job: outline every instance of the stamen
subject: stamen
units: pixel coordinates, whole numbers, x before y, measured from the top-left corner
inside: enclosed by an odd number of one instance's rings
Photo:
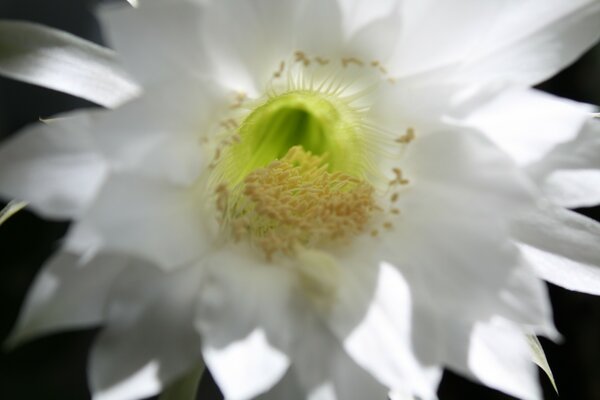
[[[342,63],[343,67],[346,67],[350,65],[350,64],[354,64],[358,66],[363,66],[364,64],[365,63],[361,60],[357,58],[353,57],[345,57],[347,58],[342,58]]]
[[[274,77],[276,78],[280,78],[285,68],[285,62],[283,61],[282,60],[279,66],[279,69],[274,73]]]
[[[399,143],[403,144],[407,144],[411,142],[415,139],[415,133],[413,128],[408,128],[405,134],[396,139],[396,142]]]
[[[269,261],[275,253],[291,254],[300,246],[310,248],[328,243],[341,241],[364,231],[373,212],[378,210],[374,197],[374,189],[369,183],[343,172],[329,172],[325,156],[317,156],[305,151],[301,146],[293,146],[284,157],[252,172],[244,180],[232,193],[220,186],[217,190],[217,209],[222,213],[222,218],[231,228],[236,236],[246,237],[263,251]]]

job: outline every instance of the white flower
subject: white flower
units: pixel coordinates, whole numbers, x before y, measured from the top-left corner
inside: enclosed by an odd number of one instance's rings
[[[594,0],[458,1],[265,0],[261,1],[142,1],[138,9],[105,10],[102,15],[110,40],[144,88],[144,95],[112,111],[78,111],[29,128],[0,148],[0,189],[3,195],[25,200],[44,217],[75,219],[62,250],[50,260],[31,290],[12,341],[54,330],[101,324],[105,326],[92,351],[89,374],[94,399],[134,399],[154,394],[203,359],[227,398],[384,399],[388,391],[433,399],[443,366],[523,399],[541,398],[526,334],[555,335],[542,278],[574,290],[600,294],[599,226],[563,208],[600,203],[599,126],[589,119],[593,108],[528,89],[571,62],[597,40],[600,3]]]

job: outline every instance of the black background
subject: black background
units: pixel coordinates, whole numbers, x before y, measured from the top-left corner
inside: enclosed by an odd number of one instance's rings
[[[11,352],[0,352],[0,399],[14,399],[75,400],[90,398],[86,383],[86,366],[88,350],[98,330],[91,329],[46,336],[28,343]],[[546,377],[541,373],[545,399],[600,400],[600,298],[572,292],[549,284],[556,324],[566,341],[559,345],[542,340],[560,392],[560,398],[555,394]],[[6,338],[15,320],[27,290],[43,262],[58,247],[58,241],[68,229],[68,222],[47,222],[24,210],[0,227],[0,343]],[[90,107],[94,104],[61,93],[7,79],[0,78],[0,140],[5,139],[27,124],[60,112],[82,107]],[[100,28],[92,13],[97,0],[0,0],[0,18],[32,20],[61,29],[102,44]],[[596,46],[576,63],[552,79],[540,85],[541,89],[565,97],[594,104],[600,104],[600,46]],[[448,371],[444,376],[439,392],[441,400],[463,399],[511,399],[511,397],[468,381]],[[198,399],[216,399],[220,397],[209,375],[202,379]],[[600,221],[600,207],[577,210]]]

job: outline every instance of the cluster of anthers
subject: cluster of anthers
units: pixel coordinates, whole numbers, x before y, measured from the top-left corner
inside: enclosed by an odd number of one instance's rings
[[[388,230],[393,227],[389,217],[400,215],[400,210],[395,206],[401,194],[397,187],[410,184],[399,168],[393,168],[393,178],[386,189],[389,205],[382,208],[377,199],[381,198],[375,187],[366,179],[364,174],[342,168],[332,168],[331,160],[335,147],[315,150],[301,143],[294,143],[269,161],[242,172],[233,181],[225,179],[240,153],[232,149],[254,142],[273,131],[272,122],[264,122],[281,112],[294,113],[297,106],[298,112],[319,116],[329,114],[316,107],[333,108],[331,115],[350,115],[349,135],[369,136],[368,124],[357,123],[361,112],[349,105],[351,101],[346,102],[339,88],[324,84],[316,88],[311,81],[306,88],[303,78],[291,81],[282,93],[269,93],[268,99],[253,107],[247,107],[245,94],[238,94],[229,110],[249,109],[245,116],[223,120],[220,125],[229,132],[216,148],[214,159],[210,166],[218,177],[215,192],[219,223],[223,229],[237,241],[243,240],[261,249],[268,261],[277,254],[292,255],[300,248],[318,248],[344,242],[359,234],[370,231],[375,238],[379,233],[373,217],[376,213],[383,215],[381,227]],[[297,51],[294,62],[301,67],[330,65],[330,60],[317,57],[310,58],[303,52]],[[318,135],[337,134],[341,125],[326,118],[318,130]],[[415,139],[414,129],[409,128],[406,133],[391,141],[404,146]],[[343,58],[340,65],[344,69],[352,65],[363,68],[366,64],[357,58]],[[284,127],[284,132],[276,131],[276,135],[306,135],[293,127]],[[321,102],[334,96],[340,100],[340,104],[321,106]],[[274,80],[280,79],[285,69],[285,61],[273,75]],[[384,75],[386,71],[377,61],[369,63]],[[280,109],[276,103],[277,99],[286,105]],[[297,100],[293,98],[295,92],[300,93]],[[264,104],[276,104],[264,108]],[[320,98],[313,101],[309,96]],[[353,154],[344,154],[351,159]]]
[[[217,205],[223,219],[232,229],[236,240],[246,237],[261,248],[269,260],[277,252],[290,254],[299,246],[312,247],[341,240],[364,231],[372,213],[379,209],[374,198],[374,188],[365,181],[342,172],[329,172],[323,156],[312,155],[298,146],[293,146],[281,160],[276,160],[267,166],[254,171],[245,178],[240,188],[234,190],[242,192],[231,195],[224,184],[217,188]]]

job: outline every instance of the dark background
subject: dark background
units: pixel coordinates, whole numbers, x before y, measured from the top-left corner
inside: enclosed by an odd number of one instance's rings
[[[97,328],[48,336],[28,343],[11,352],[0,352],[0,399],[17,400],[44,399],[70,400],[89,399],[89,393],[86,384],[86,366],[88,350],[97,332]],[[549,285],[556,325],[566,339],[561,345],[542,340],[560,392],[560,398],[555,394],[547,378],[541,373],[545,399],[582,400],[600,400],[600,298],[573,292]],[[68,222],[47,222],[24,210],[0,227],[0,342],[4,341],[15,321],[27,290],[43,262],[58,247],[58,241],[68,229]],[[44,117],[76,108],[94,106],[91,103],[54,91],[6,79],[0,78],[0,141],[6,138],[25,125]],[[0,18],[32,20],[64,30],[102,44],[101,30],[91,11],[99,0],[0,0]],[[540,85],[541,89],[565,97],[594,104],[600,104],[600,46],[596,46],[575,64],[552,79]],[[512,399],[510,397],[468,381],[447,371],[439,390],[441,400],[466,399]],[[220,397],[209,375],[204,376],[200,386],[198,399],[216,399]],[[577,210],[600,221],[600,207]]]

